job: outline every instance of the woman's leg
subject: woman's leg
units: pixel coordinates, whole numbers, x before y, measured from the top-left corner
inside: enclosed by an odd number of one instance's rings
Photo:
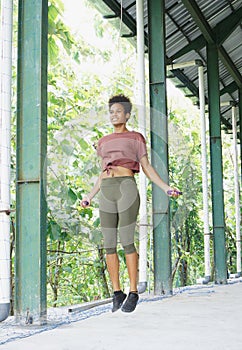
[[[112,284],[113,290],[113,291],[117,291],[121,290],[120,286],[119,275],[119,260],[116,252],[115,254],[106,254],[106,259],[107,267]]]
[[[118,201],[118,205],[120,232],[120,239],[125,253],[126,259],[126,263],[128,271],[130,282],[130,291],[137,291],[137,285],[138,263],[138,257],[134,243],[134,236],[137,218],[140,203],[140,199],[136,184],[134,178],[128,179],[123,181],[121,187],[122,197],[120,201]]]
[[[106,252],[106,258],[107,266],[111,281],[114,293],[113,296],[113,303],[112,312],[119,310],[122,306],[123,303],[126,298],[126,294],[121,291],[119,277],[119,261],[116,249],[117,245],[117,229],[119,216],[118,215],[116,201],[120,194],[119,187],[119,182],[114,178],[106,179],[102,182],[99,200],[99,208],[100,214],[101,228],[104,239],[104,245]]]
[[[120,186],[116,186],[113,179],[107,179],[101,185],[101,189],[99,199],[99,209],[101,228],[104,240],[104,247],[106,251],[106,259],[107,267],[114,291],[120,290],[119,273],[119,261],[118,256],[116,251],[117,241],[117,236],[118,216],[116,202],[115,198],[116,194],[116,187],[118,191]]]
[[[137,252],[134,252],[130,254],[126,254],[126,262],[129,276],[130,282],[130,291],[136,292],[137,290],[137,284],[138,266],[138,257]]]

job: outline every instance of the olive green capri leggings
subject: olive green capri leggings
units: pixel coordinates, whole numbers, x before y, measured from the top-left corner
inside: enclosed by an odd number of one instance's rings
[[[118,228],[119,232],[120,241],[123,247],[125,254],[130,254],[136,251],[134,243],[134,235],[138,212],[139,211],[140,201],[139,193],[137,187],[134,177],[130,176],[125,176],[123,177],[115,177],[102,179],[100,188],[99,205],[101,228],[104,239],[104,246],[107,254],[112,254],[116,253],[117,241]]]

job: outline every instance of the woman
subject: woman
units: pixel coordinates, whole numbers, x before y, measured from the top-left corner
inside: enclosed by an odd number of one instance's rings
[[[101,228],[104,239],[104,247],[106,250],[106,258],[107,266],[114,292],[112,313],[120,309],[125,312],[131,312],[135,310],[139,298],[137,288],[138,257],[134,243],[134,234],[140,201],[139,195],[134,177],[135,173],[138,173],[140,169],[140,164],[146,176],[166,193],[170,196],[177,197],[181,192],[171,187],[163,181],[148,160],[145,140],[141,133],[128,130],[126,125],[131,113],[132,105],[129,99],[123,95],[117,95],[110,98],[109,103],[110,120],[114,128],[114,132],[101,138],[98,143],[97,152],[102,159],[102,171],[95,185],[89,194],[82,200],[81,204],[84,208],[90,205],[93,197],[100,191],[99,206]],[[120,241],[124,249],[130,282],[130,291],[128,296],[121,290],[119,278],[119,261],[116,249],[117,243],[117,233],[119,227],[119,231]]]

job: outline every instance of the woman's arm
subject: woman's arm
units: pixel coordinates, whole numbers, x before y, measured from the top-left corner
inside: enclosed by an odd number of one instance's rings
[[[89,194],[84,197],[81,202],[81,206],[84,208],[88,207],[89,206],[90,206],[92,198],[98,193],[100,189],[100,185],[101,181],[102,173],[101,173],[98,178],[93,188],[92,189],[89,193]]]
[[[149,179],[163,190],[168,195],[176,197],[180,194],[182,194],[175,188],[173,188],[171,187],[163,181],[159,175],[150,163],[146,155],[140,159],[140,163],[145,174]],[[171,192],[169,195],[168,193],[168,191],[172,191]]]

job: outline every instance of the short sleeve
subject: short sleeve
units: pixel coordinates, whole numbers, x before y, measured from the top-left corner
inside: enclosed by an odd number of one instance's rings
[[[139,133],[138,136],[137,141],[136,139],[137,143],[137,158],[139,162],[141,158],[145,155],[147,155],[147,152],[146,141],[143,135]]]
[[[100,140],[99,140],[96,148],[97,154],[97,155],[101,157],[101,151]]]

